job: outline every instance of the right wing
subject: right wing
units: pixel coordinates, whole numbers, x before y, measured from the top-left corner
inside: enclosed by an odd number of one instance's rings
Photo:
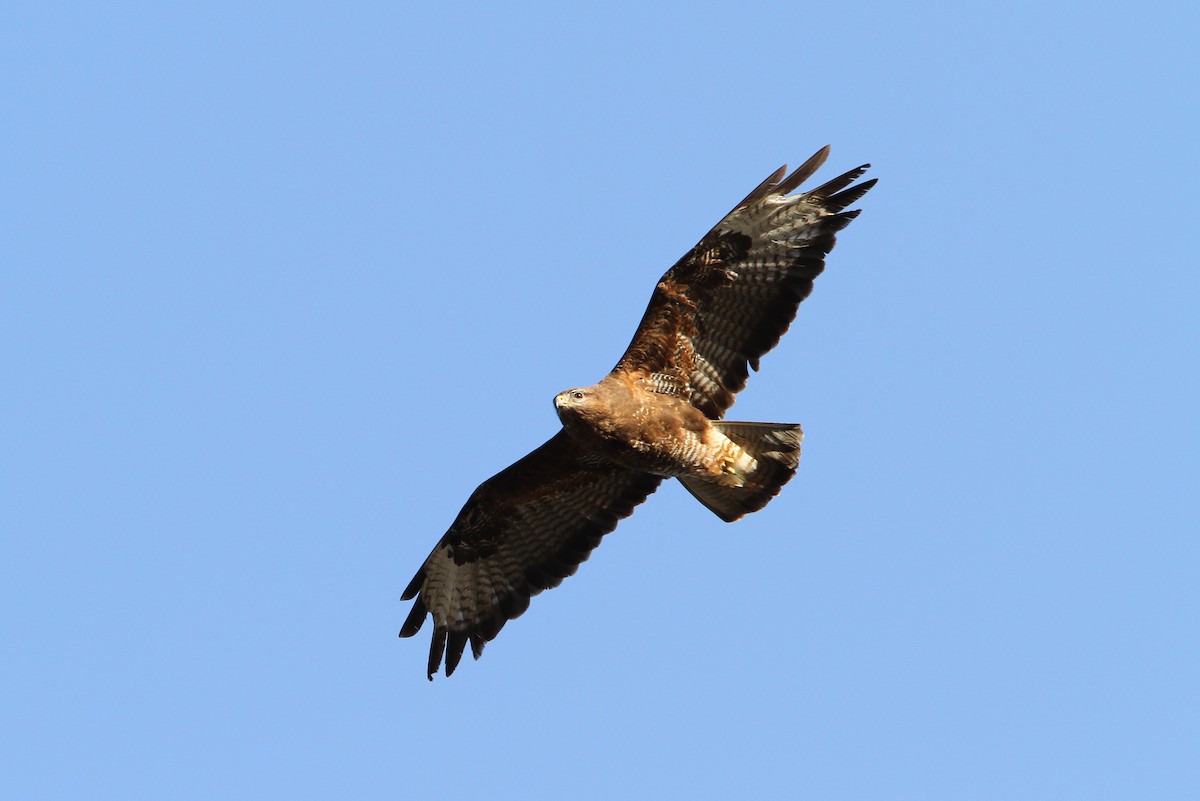
[[[445,655],[445,672],[448,677],[458,665],[468,640],[476,660],[507,621],[523,614],[532,595],[555,586],[577,569],[603,537],[659,486],[660,477],[628,470],[584,451],[562,430],[546,443],[479,486],[401,596],[403,600],[416,599],[399,635],[403,638],[417,634],[429,613],[434,625],[427,673],[431,681]]]

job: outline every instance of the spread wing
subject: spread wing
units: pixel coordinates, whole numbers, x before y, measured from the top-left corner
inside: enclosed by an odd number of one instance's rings
[[[774,347],[788,328],[801,301],[811,292],[813,281],[824,269],[824,256],[834,247],[836,234],[858,215],[858,211],[843,211],[876,184],[874,179],[852,186],[870,165],[863,165],[805,193],[787,196],[820,167],[829,153],[828,145],[788,176],[785,165],[771,175],[730,212],[661,278],[629,347],[613,371],[630,371],[651,380],[659,390],[684,395],[710,419],[720,419],[747,382],[750,367],[757,371],[760,357]]]
[[[406,589],[401,600],[416,599],[399,636],[416,635],[430,613],[434,626],[427,673],[431,681],[444,656],[447,677],[455,670],[469,640],[475,659],[508,621],[524,613],[532,595],[553,587],[575,571],[605,535],[656,489],[662,478],[625,469],[581,450],[563,430],[543,445],[479,486]]]

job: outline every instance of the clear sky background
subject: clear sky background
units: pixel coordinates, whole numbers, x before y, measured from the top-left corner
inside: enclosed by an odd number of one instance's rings
[[[1194,799],[1200,796],[1200,394],[1197,13],[1194,3],[606,4],[558,4],[7,4],[0,27],[0,417],[0,637],[0,795],[13,799],[435,798]],[[658,276],[764,176],[831,143],[825,178],[867,161],[879,180],[780,347],[767,357],[730,417],[803,422],[807,436],[799,477],[763,512],[726,526],[672,482],[650,498],[581,568],[449,679],[424,680],[428,633],[400,641],[401,591],[474,487],[554,433],[553,394],[601,378],[625,348]]]

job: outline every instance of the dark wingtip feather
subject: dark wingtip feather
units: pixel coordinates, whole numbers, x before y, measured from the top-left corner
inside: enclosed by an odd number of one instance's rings
[[[861,213],[861,210],[857,209],[851,211],[830,215],[823,219],[823,224],[830,232],[837,232],[842,230]]]
[[[401,598],[402,601],[410,600],[416,596],[422,585],[425,577],[425,571],[423,566],[413,578],[402,593]]]
[[[426,604],[419,597],[413,605],[398,635],[402,638],[410,637],[416,634],[421,628],[426,618],[427,612]]]
[[[451,676],[459,664],[468,641],[468,636],[467,632],[459,630],[449,631],[445,651],[445,674],[447,677]]]
[[[482,654],[487,641],[481,634],[471,633],[470,640],[473,658],[477,660],[481,657]]]
[[[870,164],[860,166],[832,179],[824,184],[814,189],[810,190],[807,194],[814,197],[827,198],[831,196],[845,188],[855,180],[865,173]]]
[[[441,663],[443,654],[446,646],[447,634],[447,630],[443,627],[439,626],[435,626],[432,639],[427,667],[427,677],[431,682]]]
[[[850,187],[825,199],[824,207],[831,210],[839,211],[854,203],[863,197],[876,184],[878,179],[871,179],[855,186]]]
[[[826,145],[818,151],[779,184],[775,191],[779,194],[786,195],[798,187],[811,176],[823,165],[830,153],[830,146]]]

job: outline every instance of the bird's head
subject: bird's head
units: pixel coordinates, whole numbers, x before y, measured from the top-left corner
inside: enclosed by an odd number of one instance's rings
[[[574,388],[558,393],[554,399],[555,409],[561,422],[570,428],[574,428],[587,425],[584,421],[596,415],[599,411],[595,386],[586,388]]]
[[[584,388],[574,388],[558,393],[554,399],[554,403],[556,410],[560,415],[566,410],[579,407],[585,404],[588,400],[590,394],[588,389]]]

